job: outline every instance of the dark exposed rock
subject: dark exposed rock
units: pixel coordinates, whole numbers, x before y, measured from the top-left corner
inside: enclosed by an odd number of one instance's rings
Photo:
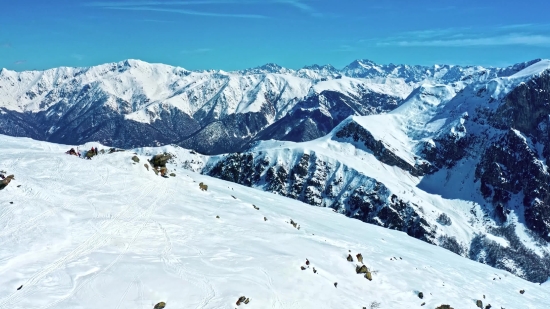
[[[486,149],[476,169],[476,176],[481,182],[481,191],[486,199],[490,200],[494,206],[497,217],[505,220],[507,207],[512,195],[523,193],[524,197],[522,202],[525,210],[525,220],[530,228],[548,241],[550,241],[550,191],[547,185],[550,181],[550,176],[538,156],[537,152],[529,138],[516,130],[510,129],[495,143]]]
[[[254,141],[274,139],[298,142],[309,141],[327,134],[340,123],[349,116],[354,115],[365,115],[376,114],[389,111],[397,107],[401,99],[388,95],[371,92],[366,89],[362,89],[358,97],[348,95],[333,91],[324,91],[319,94],[313,94],[297,104],[288,114],[267,128],[254,138]]]
[[[362,273],[366,273],[370,271],[368,269],[365,265],[359,266],[361,265],[356,265],[356,273],[358,274]]]
[[[411,165],[411,164],[395,154],[383,141],[375,139],[370,132],[352,120],[350,122],[340,129],[335,135],[339,140],[351,139],[354,143],[358,143],[360,148],[364,148],[365,147],[372,152],[377,159],[386,164],[392,166],[396,166],[408,172],[414,176],[421,176],[431,171],[431,167],[428,163],[424,162],[418,165],[417,164]]]
[[[444,213],[441,213],[436,220],[436,221],[442,225],[447,226],[451,225],[452,224],[452,220]]]
[[[452,168],[457,162],[468,154],[468,148],[472,143],[474,138],[466,133],[465,123],[469,118],[467,114],[463,114],[458,120],[451,124],[446,133],[438,136],[432,140],[424,142],[420,150],[420,154],[431,164],[425,164],[425,173],[432,173],[441,168]]]
[[[270,158],[261,153],[235,153],[224,156],[214,165],[205,168],[202,172],[214,177],[252,187],[258,187],[270,192],[302,201],[311,205],[329,207],[357,219],[389,228],[403,231],[416,238],[430,242],[433,237],[433,231],[427,222],[417,211],[413,204],[403,201],[393,194],[381,183],[364,175],[360,174],[344,165],[334,165],[326,162],[313,153],[304,153],[297,162],[291,162],[284,164],[278,164],[276,158]],[[359,185],[343,182],[343,174],[356,173]]]
[[[172,155],[167,153],[163,153],[163,154],[154,155],[149,161],[154,168],[161,167],[166,167],[166,163],[171,159],[172,159]]]
[[[154,307],[154,309],[161,309],[165,308],[166,304],[165,302],[161,302],[157,303]]]

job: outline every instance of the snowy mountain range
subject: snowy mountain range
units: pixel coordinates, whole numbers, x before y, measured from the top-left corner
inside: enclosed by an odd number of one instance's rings
[[[170,146],[133,149],[129,151],[100,154],[88,160],[63,153],[70,147],[107,149],[98,143],[68,146],[0,135],[0,169],[16,176],[0,194],[0,308],[20,309],[71,308],[152,308],[163,301],[165,308],[271,308],[280,309],[303,308],[440,308],[493,308],[542,309],[550,302],[549,281],[540,285],[465,258],[443,249],[412,238],[403,233],[350,219],[327,208],[312,207],[295,200],[183,170],[176,165],[196,157],[186,149]],[[166,166],[175,177],[162,178],[144,166],[150,155],[165,152],[178,156]],[[455,214],[448,212],[453,221],[449,228],[456,228]],[[235,303],[242,296],[249,300],[239,306]],[[200,181],[208,185],[207,192],[199,189]],[[435,206],[424,209],[429,215]]]
[[[376,114],[390,111],[396,107],[415,89],[423,83],[469,83],[514,73],[533,62],[521,64],[505,69],[451,66],[436,66],[378,65],[366,60],[356,61],[341,70],[328,65],[322,66],[314,65],[298,70],[286,69],[272,63],[257,68],[233,72],[215,71],[193,71],[161,64],[150,64],[136,59],[85,68],[72,68],[64,67],[43,71],[14,72],[4,69],[0,70],[0,133],[56,142],[77,144],[89,141],[97,141],[119,147],[148,146],[173,143],[209,154],[217,154],[245,150],[251,141],[274,139],[305,141],[324,136],[347,116]]]
[[[39,72],[0,71],[0,133],[74,145],[92,141],[123,148],[173,144],[174,166],[277,194],[315,206],[329,207],[339,213],[369,223],[404,232],[413,237],[442,247],[464,257],[508,271],[532,282],[545,282],[550,276],[550,200],[548,164],[550,157],[550,61],[537,59],[505,68],[438,66],[379,65],[367,60],[358,60],[340,70],[328,65],[315,65],[292,71],[274,64],[236,72],[208,71],[193,72],[185,69],[133,60],[87,68],[61,68]],[[145,147],[135,151],[143,155],[153,155],[158,149]]]

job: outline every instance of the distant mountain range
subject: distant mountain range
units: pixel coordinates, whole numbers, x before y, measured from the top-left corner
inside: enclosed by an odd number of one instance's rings
[[[150,64],[136,59],[85,68],[72,68],[64,67],[43,71],[14,72],[4,69],[0,70],[0,133],[15,136],[26,136],[41,140],[75,144],[94,141],[120,147],[130,147],[169,144],[176,144],[208,154],[243,151],[252,141],[274,139],[297,141],[306,141],[323,136],[348,116],[384,113],[396,108],[413,90],[422,84],[458,83],[465,84],[513,74],[537,60],[502,69],[473,66],[466,67],[445,65],[439,66],[378,65],[368,60],[357,60],[339,71],[330,65],[321,66],[315,65],[293,70],[270,64],[251,69],[233,72],[213,71],[193,71],[161,64]]]

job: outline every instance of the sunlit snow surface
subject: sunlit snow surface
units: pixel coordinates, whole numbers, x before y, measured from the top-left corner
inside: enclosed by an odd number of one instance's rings
[[[244,295],[252,300],[245,308],[367,308],[374,302],[382,303],[380,308],[414,308],[426,301],[425,309],[448,303],[455,308],[475,308],[475,300],[480,299],[496,308],[545,308],[550,302],[550,286],[531,283],[505,272],[468,260],[443,249],[409,237],[405,234],[371,225],[333,213],[330,209],[313,207],[279,196],[181,170],[176,170],[177,177],[165,179],[144,168],[146,156],[140,156],[141,163],[133,165],[131,152],[101,155],[90,161],[63,154],[71,147],[0,135],[0,169],[15,174],[15,180],[0,193],[0,308],[152,308],[155,303],[165,301],[168,308],[235,308],[237,297]],[[349,249],[354,256],[362,252],[365,264],[374,272],[372,282],[355,273],[355,263],[345,261]],[[197,184],[202,181],[209,185],[208,192],[200,191]],[[307,258],[311,262],[309,270],[299,270]],[[291,218],[301,226],[299,230],[287,223]],[[418,291],[424,292],[424,299],[417,298]]]

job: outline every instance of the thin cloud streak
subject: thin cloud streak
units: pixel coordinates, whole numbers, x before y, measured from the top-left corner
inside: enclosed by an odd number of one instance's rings
[[[28,61],[24,60],[17,60],[19,61],[15,61],[14,64],[15,65],[19,65],[24,64]]]
[[[121,7],[144,6],[156,5],[173,6],[198,5],[221,4],[228,4],[247,3],[251,3],[248,1],[242,1],[240,2],[232,0],[208,0],[204,1],[148,1],[126,2],[92,2],[84,4],[85,6],[102,7]]]
[[[95,7],[99,7],[105,9],[125,9],[149,7],[158,11],[163,10],[178,10],[176,9],[168,9],[156,8],[156,6],[184,6],[201,5],[224,4],[249,5],[274,4],[282,4],[291,6],[311,15],[315,17],[320,17],[324,15],[316,11],[310,6],[299,0],[239,0],[206,0],[204,1],[144,1],[122,2],[93,2],[85,3],[84,6]],[[230,14],[212,13],[196,11],[192,11],[201,14],[189,14],[192,15],[213,16],[220,17],[230,17],[228,16],[240,17],[257,16],[248,18],[264,18],[267,16],[250,14]]]
[[[229,14],[206,12],[190,10],[177,9],[159,8],[143,6],[144,7],[104,7],[105,9],[120,10],[140,11],[163,12],[177,13],[179,14],[199,16],[216,17],[225,17],[240,18],[261,19],[265,19],[269,17],[263,15],[245,14]]]
[[[544,35],[510,35],[506,36],[498,36],[478,38],[453,39],[423,40],[407,40],[388,42],[378,42],[376,46],[390,46],[413,47],[464,47],[487,46],[523,45],[526,46],[550,46],[550,36]]]

